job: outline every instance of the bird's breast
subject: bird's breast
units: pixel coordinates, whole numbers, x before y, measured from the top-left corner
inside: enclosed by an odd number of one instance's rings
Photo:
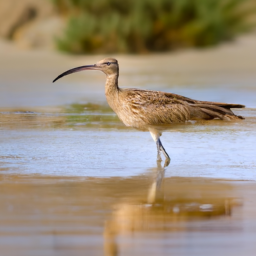
[[[146,125],[145,124],[142,119],[143,119],[140,114],[135,107],[134,109],[131,104],[128,104],[121,99],[117,97],[110,96],[106,94],[107,101],[112,110],[116,113],[120,120],[127,126],[133,127],[139,129],[144,129],[141,127]]]

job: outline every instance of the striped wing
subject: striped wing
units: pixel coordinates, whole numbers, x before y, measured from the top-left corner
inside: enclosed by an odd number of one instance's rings
[[[173,97],[167,97],[164,93],[156,91],[147,91],[134,89],[130,89],[126,91],[125,99],[130,111],[133,115],[141,120],[145,123],[149,125],[161,125],[173,123],[180,123],[189,120],[190,115],[189,110],[189,106],[187,102]]]
[[[158,91],[153,91],[133,89],[127,89],[125,95],[126,93],[126,100],[131,110],[134,115],[138,115],[145,122],[152,125],[157,125],[175,123],[179,123],[184,122],[188,120],[207,120],[217,118],[224,120],[243,119],[241,116],[237,116],[232,112],[231,108],[243,108],[245,105],[235,104],[229,104],[216,102],[200,101],[191,99],[186,97],[171,93],[167,93]]]

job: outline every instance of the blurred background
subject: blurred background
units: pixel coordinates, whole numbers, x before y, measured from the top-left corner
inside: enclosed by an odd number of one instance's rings
[[[214,255],[255,256],[256,208],[256,160],[255,155],[256,127],[256,0],[15,0],[0,0],[0,216],[0,254],[5,256],[112,255]],[[173,160],[167,169],[156,163],[156,147],[149,134],[133,130],[123,125],[107,104],[104,93],[105,76],[98,72],[88,71],[70,75],[53,84],[53,79],[66,70],[77,66],[93,64],[105,57],[117,58],[120,66],[119,86],[126,87],[165,91],[200,100],[245,104],[246,108],[234,112],[247,118],[243,121],[225,122],[215,120],[172,127],[164,134],[162,141]]]
[[[143,0],[139,1],[129,0],[124,4],[116,0],[81,1],[77,0],[26,0],[20,1],[14,0],[6,1],[0,0],[0,15],[1,19],[0,36],[14,42],[23,47],[50,47],[54,46],[61,51],[78,54],[85,53],[139,53],[160,52],[192,47],[205,47],[219,44],[224,41],[230,41],[245,32],[251,31],[255,22],[255,0],[191,0],[158,0]]]
[[[255,99],[250,92],[255,89],[254,85],[256,69],[256,4],[254,0],[158,0],[143,0],[139,1],[129,0],[124,4],[119,1],[113,0],[80,1],[76,0],[24,0],[20,1],[16,0],[5,1],[0,0],[0,62],[2,67],[0,71],[1,81],[0,107],[58,106],[72,103],[93,101],[99,103],[105,103],[103,88],[104,81],[101,75],[91,72],[70,76],[61,81],[61,88],[57,85],[52,86],[51,81],[60,73],[72,67],[88,64],[93,64],[102,58],[108,56],[116,57],[119,61],[121,70],[120,85],[124,87],[134,87],[163,90],[184,94],[189,97],[202,98],[218,101],[237,101],[248,106],[256,106]]]

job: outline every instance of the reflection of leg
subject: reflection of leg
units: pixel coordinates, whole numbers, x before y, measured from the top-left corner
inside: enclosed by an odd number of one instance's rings
[[[161,189],[163,178],[164,180],[165,172],[165,167],[162,167],[162,168],[158,170],[155,180],[157,189],[159,191]]]
[[[158,160],[157,165],[157,171],[156,175],[154,179],[154,181],[150,187],[148,194],[148,198],[147,199],[148,203],[155,203],[160,194],[163,180],[164,179],[165,171],[165,167],[162,167],[160,162]]]
[[[165,162],[164,167],[168,166],[171,160],[168,154],[162,144],[160,138],[158,138],[157,143],[157,148],[159,148],[159,151],[162,151],[166,159]]]
[[[116,240],[117,234],[116,226],[117,228],[117,226],[115,222],[113,221],[108,221],[105,223],[104,232],[104,255],[107,256],[117,256],[118,254],[118,245]]]

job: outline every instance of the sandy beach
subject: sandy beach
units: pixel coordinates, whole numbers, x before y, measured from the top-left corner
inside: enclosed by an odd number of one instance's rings
[[[238,39],[234,42],[223,44],[215,48],[196,50],[191,50],[169,53],[146,55],[112,55],[118,59],[120,66],[120,87],[127,87],[146,88],[156,90],[165,90],[196,98],[207,97],[203,99],[231,102],[237,100],[251,108],[256,106],[255,98],[251,95],[255,92],[256,70],[256,33]],[[67,77],[56,84],[50,83],[57,75],[70,68],[82,65],[93,64],[106,56],[78,56],[64,55],[53,51],[31,50],[22,50],[6,42],[0,41],[1,78],[0,107],[16,107],[55,106],[80,101],[86,101],[105,102],[104,91],[104,75],[97,72],[85,72]],[[212,88],[217,92],[218,98],[210,96]],[[234,96],[231,89],[236,88],[238,95]],[[201,95],[203,90],[208,90],[206,94]],[[36,96],[40,92],[40,99]]]

